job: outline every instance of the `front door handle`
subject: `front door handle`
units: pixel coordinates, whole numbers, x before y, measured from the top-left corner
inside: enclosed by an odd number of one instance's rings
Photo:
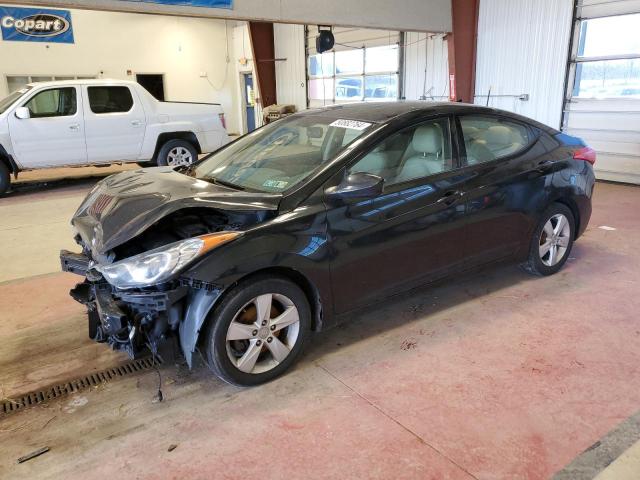
[[[70,126],[69,124],[69,129],[73,131],[79,131],[80,129],[80,124],[71,124]]]
[[[136,127],[140,127],[142,125],[142,121],[140,120],[132,120],[131,123],[132,126]]]
[[[462,196],[461,192],[457,190],[451,190],[446,192],[445,192],[442,197],[441,197],[435,202],[438,203],[443,203],[447,205],[451,205],[452,204],[458,200],[458,198]]]

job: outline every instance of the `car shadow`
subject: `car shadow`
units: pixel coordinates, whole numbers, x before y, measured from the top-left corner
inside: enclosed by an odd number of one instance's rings
[[[417,330],[417,336],[426,333],[432,334],[431,327],[436,328],[441,324],[443,318],[435,319],[438,314],[450,308],[459,306],[466,302],[479,301],[479,309],[484,304],[487,298],[515,285],[527,282],[543,281],[543,278],[532,276],[522,270],[515,264],[502,264],[497,266],[444,280],[417,288],[366,307],[347,315],[347,320],[333,328],[316,333],[312,338],[301,361],[300,366],[318,361],[335,351],[379,335],[387,333],[397,328],[419,323],[421,328]],[[458,323],[462,326],[469,319],[461,317],[448,318],[444,321]],[[428,316],[433,316],[433,322],[429,322]],[[410,343],[405,345],[408,349],[413,347]],[[530,296],[525,293],[522,298]],[[397,348],[405,348],[399,344]]]
[[[469,316],[439,315],[448,309],[458,307],[467,302],[477,302],[480,309],[486,304],[488,297],[498,296],[502,290],[531,282],[542,282],[548,279],[530,275],[513,263],[498,265],[419,287],[360,309],[346,316],[346,320],[334,327],[312,335],[301,357],[288,372],[275,380],[282,389],[290,385],[284,379],[307,374],[309,367],[324,368],[332,355],[378,336],[392,336],[394,330],[401,329],[407,334],[405,339],[393,338],[397,345],[398,350],[415,348],[415,343],[426,337],[432,346],[435,342],[444,341],[453,332],[443,326],[455,326],[454,332],[458,334],[475,319]],[[198,355],[193,370],[189,370],[181,361],[169,364],[164,370],[169,375],[183,383],[191,382],[198,383],[203,391],[209,392],[222,388],[233,398],[245,389],[231,386],[214,376],[205,364],[204,358]],[[580,257],[580,247],[575,245],[571,257]],[[523,293],[523,298],[530,297],[529,293]],[[516,294],[511,290],[509,300]],[[445,335],[433,334],[444,331]]]
[[[73,188],[81,189],[85,188],[89,189],[99,181],[113,173],[110,172],[103,175],[97,174],[88,176],[64,178],[41,180],[25,181],[13,184],[10,191],[1,198],[17,198],[29,195],[57,191],[57,190]]]
[[[89,189],[96,183],[106,177],[124,171],[128,171],[141,168],[138,164],[129,163],[123,164],[116,163],[102,166],[82,166],[53,168],[25,171],[19,174],[17,181],[12,178],[11,190],[2,197],[7,199],[18,198],[26,195],[45,194],[65,189]]]
[[[407,350],[415,347],[414,341],[419,341],[422,336],[427,336],[431,345],[449,337],[433,333],[449,330],[444,328],[454,326],[456,335],[478,317],[474,316],[456,316],[459,312],[448,315],[438,315],[449,309],[458,307],[467,302],[476,302],[481,310],[491,298],[500,297],[500,290],[512,289],[504,298],[510,301],[530,298],[536,294],[529,289],[512,291],[514,286],[536,282],[548,282],[549,278],[533,276],[523,270],[515,262],[499,264],[415,288],[363,308],[346,315],[346,320],[336,326],[312,335],[300,359],[282,379],[295,372],[300,374],[313,365],[322,367],[322,363],[339,350],[349,348],[374,337],[390,335],[395,329],[404,328],[408,337],[402,341],[397,338],[397,348]],[[201,355],[197,355],[193,370],[189,370],[185,365],[179,366],[185,361],[170,362],[166,371],[183,377],[182,382],[199,382],[204,389],[226,388],[230,386],[212,375]],[[572,250],[570,261],[579,260],[589,248],[576,242]],[[230,387],[236,393],[243,391],[243,387]],[[567,274],[564,269],[555,276]]]

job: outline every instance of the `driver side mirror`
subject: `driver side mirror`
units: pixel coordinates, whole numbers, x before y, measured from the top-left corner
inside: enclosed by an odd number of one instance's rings
[[[369,173],[361,172],[356,172],[347,176],[339,185],[328,188],[325,192],[326,197],[330,200],[339,200],[343,201],[358,200],[373,198],[383,193],[384,179],[378,176]]]
[[[15,116],[19,119],[24,120],[24,119],[28,119],[31,117],[29,108],[25,107],[18,107],[15,112]]]

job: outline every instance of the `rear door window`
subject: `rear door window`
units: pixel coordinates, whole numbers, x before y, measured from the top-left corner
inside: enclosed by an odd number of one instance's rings
[[[461,116],[460,121],[466,152],[467,164],[470,165],[488,162],[511,156],[525,149],[531,143],[531,136],[527,127],[518,123],[496,117],[480,116]]]
[[[118,113],[129,112],[133,106],[133,98],[130,89],[125,86],[90,86],[88,89],[89,104],[92,112],[97,114]]]

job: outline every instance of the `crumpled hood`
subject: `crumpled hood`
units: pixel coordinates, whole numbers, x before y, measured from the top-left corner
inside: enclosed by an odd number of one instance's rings
[[[281,194],[257,193],[243,192],[197,179],[174,171],[173,167],[157,167],[118,173],[108,177],[98,183],[85,199],[73,217],[71,223],[77,230],[85,244],[91,248],[94,258],[101,256],[113,248],[135,237],[162,218],[178,210],[193,207],[209,207],[221,210],[246,211],[267,210],[277,210],[281,198]]]

